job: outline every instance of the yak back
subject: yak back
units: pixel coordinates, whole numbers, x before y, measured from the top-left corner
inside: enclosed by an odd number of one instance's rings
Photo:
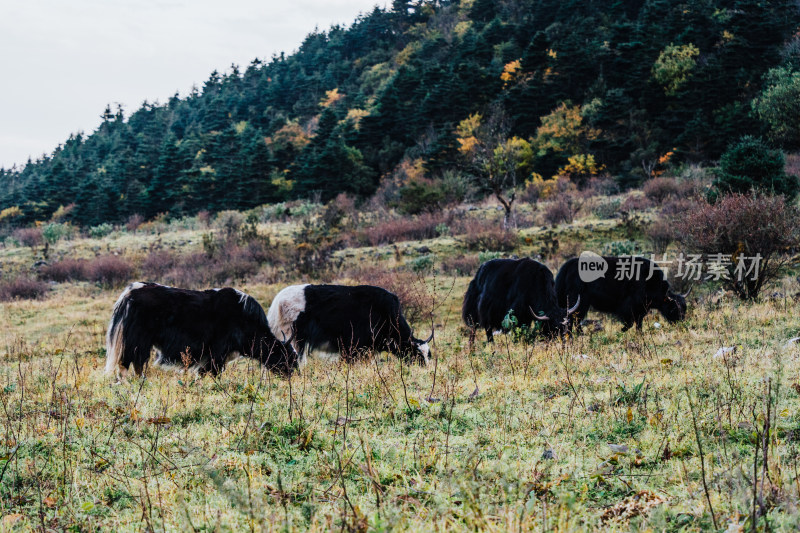
[[[298,337],[312,346],[319,346],[329,343],[336,345],[363,348],[372,347],[383,348],[384,341],[389,338],[408,343],[411,337],[411,330],[402,314],[398,297],[392,293],[380,287],[365,285],[355,286],[323,285],[310,285],[305,288],[305,310],[298,315],[296,323]]]
[[[588,283],[580,279],[578,258],[571,258],[561,267],[556,278],[556,288],[560,305],[567,305],[568,299],[571,306],[579,294],[584,303],[602,312],[618,313],[626,302],[640,302],[654,305],[664,300],[670,288],[663,271],[648,259],[641,257],[632,257],[639,265],[638,274],[632,279],[627,275],[621,279],[617,279],[623,257],[605,256],[608,268],[604,276]],[[632,272],[623,264],[626,274]]]
[[[488,261],[481,266],[474,280],[475,285],[470,284],[470,288],[478,290],[477,303],[478,325],[484,328],[492,328],[501,329],[503,320],[512,309],[520,324],[529,325],[533,319],[532,311],[545,314],[553,321],[559,322],[565,318],[565,311],[558,307],[553,275],[545,265],[528,258],[521,259],[496,259]]]

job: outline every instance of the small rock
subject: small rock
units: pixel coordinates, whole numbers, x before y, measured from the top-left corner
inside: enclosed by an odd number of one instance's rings
[[[653,325],[653,326],[655,329],[659,329],[661,328],[661,324],[659,322],[655,322]]]
[[[611,450],[615,453],[626,454],[628,453],[629,449],[627,445],[621,445],[611,444],[609,443],[608,445]]]
[[[735,352],[737,348],[736,346],[732,347],[726,347],[722,346],[714,355],[713,358],[718,359],[723,357],[727,354],[731,354]]]
[[[542,459],[548,460],[553,459],[553,460],[558,458],[557,457],[555,453],[551,448],[546,448],[548,449],[545,449],[542,455]]]

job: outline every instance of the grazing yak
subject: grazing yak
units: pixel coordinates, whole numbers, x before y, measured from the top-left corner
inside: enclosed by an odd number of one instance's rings
[[[653,308],[658,309],[669,322],[677,322],[685,317],[687,307],[685,298],[689,294],[679,294],[672,291],[663,271],[648,259],[640,257],[601,257],[591,254],[594,259],[607,262],[607,268],[600,274],[580,274],[581,258],[572,258],[562,265],[556,277],[556,288],[560,304],[581,299],[576,313],[572,318],[574,323],[579,324],[586,316],[590,308],[613,315],[623,323],[623,332],[635,325],[640,331],[644,316]],[[588,282],[583,279],[593,279]]]
[[[309,352],[316,351],[325,352],[332,360],[341,357],[347,360],[360,355],[366,351],[388,351],[403,359],[427,364],[429,357],[429,342],[433,337],[433,333],[426,341],[415,338],[402,312],[398,297],[383,288],[365,285],[358,286],[318,285],[305,284],[286,287],[275,297],[268,311],[268,319],[274,335],[292,337],[295,349],[303,365]]]
[[[198,291],[175,288],[152,283],[136,282],[125,288],[114,306],[106,337],[107,349],[106,372],[112,374],[118,371],[124,375],[132,363],[137,375],[142,375],[154,347],[158,350],[156,363],[192,368],[203,374],[210,372],[215,375],[223,369],[231,354],[235,353],[258,360],[269,369],[283,375],[289,375],[297,366],[297,356],[286,337],[286,342],[279,342],[272,333],[262,306],[252,297],[232,288],[227,288]]]
[[[462,317],[465,323],[473,332],[470,340],[474,339],[474,330],[479,327],[485,329],[488,342],[493,342],[493,333],[497,330],[504,331],[503,322],[509,311],[513,311],[519,325],[530,326],[533,320],[537,320],[541,325],[543,333],[548,336],[563,335],[568,332],[568,316],[577,308],[577,304],[568,310],[559,305],[555,290],[553,274],[545,265],[528,258],[521,259],[493,259],[482,264],[468,287],[462,306]]]

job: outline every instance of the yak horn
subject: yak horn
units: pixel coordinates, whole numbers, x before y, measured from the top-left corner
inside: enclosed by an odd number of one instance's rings
[[[434,331],[433,328],[430,335],[425,341],[424,339],[423,344],[427,344],[428,343],[433,339],[434,335]]]
[[[578,308],[580,304],[580,295],[578,295],[576,302],[573,307],[569,308],[567,311],[567,315],[569,315],[576,311]]]
[[[296,333],[294,329],[292,329],[292,333],[288,340],[286,338],[285,332],[281,331],[283,338],[282,344],[286,345],[287,344],[291,342],[295,336],[295,332]]]
[[[535,319],[536,318],[538,320],[543,321],[550,320],[548,319],[550,318],[545,315],[537,315],[529,305],[529,309]]]
[[[694,286],[695,285],[691,285],[689,289],[686,292],[686,293],[680,295],[684,298],[687,298],[689,294],[692,290]]]

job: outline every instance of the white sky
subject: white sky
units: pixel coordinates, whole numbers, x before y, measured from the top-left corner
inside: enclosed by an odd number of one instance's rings
[[[324,31],[335,23],[350,25],[359,13],[370,12],[375,5],[386,7],[387,0],[3,0],[0,4],[0,167],[9,168],[50,152],[73,132],[91,133],[97,127],[106,104],[122,103],[127,116],[145,100],[164,102],[177,91],[184,97],[194,84],[200,87],[214,69],[226,73],[234,62],[243,71],[254,58],[268,60],[274,53],[295,51],[315,26]]]

